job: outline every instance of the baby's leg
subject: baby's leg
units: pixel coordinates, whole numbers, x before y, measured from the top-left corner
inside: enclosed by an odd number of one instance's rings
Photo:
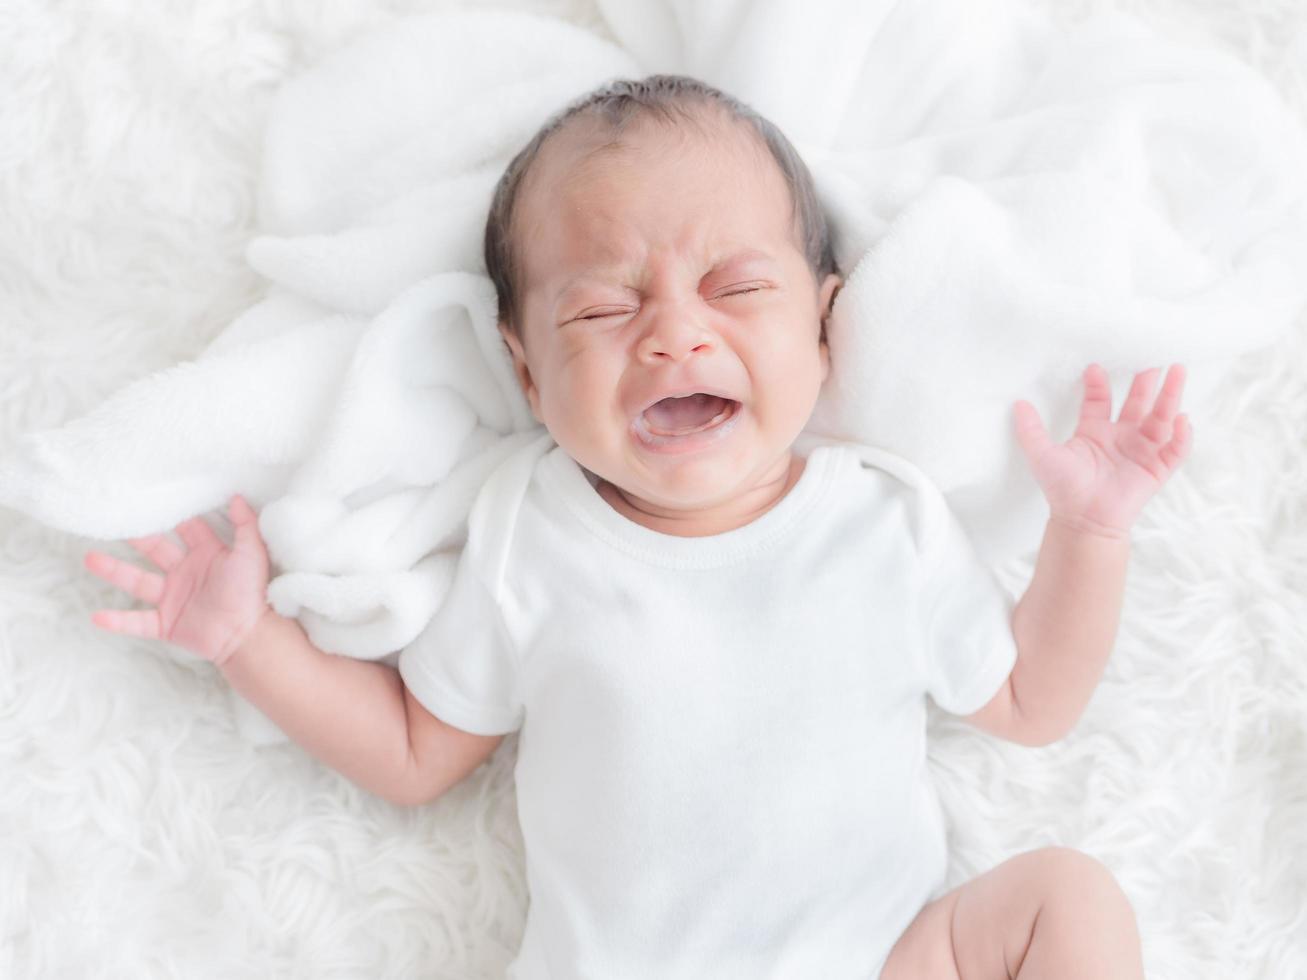
[[[1143,980],[1139,932],[1129,901],[1107,868],[1087,855],[1068,848],[1052,847],[1019,854],[924,906],[893,948],[880,977],[886,980]]]

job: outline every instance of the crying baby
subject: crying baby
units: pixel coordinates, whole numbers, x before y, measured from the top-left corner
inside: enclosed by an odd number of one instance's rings
[[[476,769],[508,733],[519,733],[515,783],[530,901],[521,947],[506,974],[515,980],[780,980],[1142,978],[1140,940],[1130,903],[1108,869],[1083,853],[1056,847],[1026,851],[947,891],[945,826],[926,763],[926,698],[991,735],[1028,745],[1048,744],[1071,730],[1100,678],[1116,634],[1134,519],[1189,453],[1192,430],[1179,410],[1184,369],[1141,371],[1114,421],[1107,375],[1088,366],[1077,431],[1065,444],[1053,443],[1030,403],[1014,402],[1014,432],[1050,507],[1032,582],[1014,607],[981,561],[939,491],[907,462],[832,440],[796,451],[831,366],[825,326],[841,280],[810,173],[783,133],[744,104],[693,78],[662,75],[610,83],[559,110],[510,163],[496,190],[485,234],[485,261],[499,297],[499,326],[523,392],[546,435],[503,460],[476,497],[454,579],[437,615],[391,666],[325,654],[264,602],[268,565],[252,508],[234,497],[235,546],[224,556],[190,524],[191,557],[146,538],[136,545],[169,574],[141,598],[186,595],[146,627],[216,662],[234,687],[317,757],[399,805],[428,803]],[[125,570],[99,555],[91,568],[122,584]],[[116,614],[98,613],[100,626],[126,628]]]

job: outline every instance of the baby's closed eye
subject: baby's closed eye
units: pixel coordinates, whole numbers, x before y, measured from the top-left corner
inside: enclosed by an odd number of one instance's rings
[[[574,318],[580,320],[591,320],[623,315],[634,311],[629,308],[612,309],[602,308],[596,311],[583,313]],[[740,287],[731,287],[712,298],[718,299],[755,293],[767,288],[765,284],[747,284]]]
[[[756,292],[764,288],[762,285],[752,285],[729,291],[723,294],[725,296],[729,296],[742,295],[748,293]]]

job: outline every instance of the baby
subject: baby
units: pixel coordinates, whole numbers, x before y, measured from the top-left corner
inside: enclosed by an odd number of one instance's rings
[[[1051,511],[1031,584],[1014,609],[974,552],[939,491],[906,461],[880,450],[802,436],[830,367],[824,325],[841,282],[808,170],[780,131],[736,100],[685,76],[606,85],[555,116],[509,166],[495,194],[486,234],[486,264],[499,293],[500,329],[527,400],[548,434],[503,461],[477,496],[455,577],[439,613],[392,667],[317,651],[299,626],[267,607],[268,558],[250,505],[234,496],[230,550],[198,516],[177,527],[187,551],[160,535],[131,542],[165,573],[154,574],[91,551],[87,567],[157,609],[94,614],[100,627],[177,642],[216,663],[231,684],[309,751],[371,791],[402,805],[432,801],[483,763],[508,732],[520,732],[515,777],[531,905],[511,978],[875,980],[881,978],[1142,978],[1139,935],[1128,899],[1101,863],[1068,848],[1021,853],[947,892],[945,828],[925,760],[926,696],[990,734],[1031,746],[1054,742],[1073,726],[1101,675],[1116,634],[1133,520],[1189,452],[1192,430],[1179,410],[1184,368],[1173,366],[1154,401],[1158,368],[1137,375],[1116,422],[1105,371],[1090,365],[1077,432],[1066,444],[1052,443],[1032,405],[1016,402],[1016,435]]]

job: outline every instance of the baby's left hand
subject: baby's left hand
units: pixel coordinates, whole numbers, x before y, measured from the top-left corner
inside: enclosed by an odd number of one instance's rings
[[[1137,373],[1116,422],[1111,419],[1111,390],[1105,370],[1095,363],[1085,370],[1085,392],[1078,426],[1072,438],[1060,446],[1052,442],[1034,406],[1025,400],[1015,402],[1017,438],[1050,505],[1050,518],[1079,529],[1123,539],[1140,511],[1190,453],[1192,432],[1186,414],[1177,414],[1185,377],[1183,365],[1172,365],[1151,412],[1145,413],[1160,368]]]

